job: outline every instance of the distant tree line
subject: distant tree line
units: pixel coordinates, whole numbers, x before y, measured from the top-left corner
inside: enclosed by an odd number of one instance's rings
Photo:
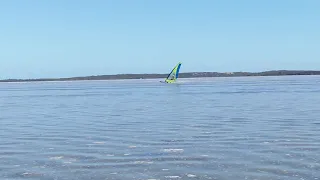
[[[179,78],[186,78],[209,77],[229,77],[252,76],[273,76],[296,75],[320,75],[320,71],[310,71],[290,70],[273,70],[275,71],[271,71],[257,72],[256,73],[250,72],[233,72],[229,73],[211,72],[193,72],[181,73],[179,74]],[[107,75],[87,76],[81,77],[59,78],[53,78],[31,79],[10,79],[0,80],[0,82],[19,82],[42,81],[65,81],[88,80],[105,80],[128,79],[147,79],[162,78],[166,78],[168,74],[118,74],[114,75]]]

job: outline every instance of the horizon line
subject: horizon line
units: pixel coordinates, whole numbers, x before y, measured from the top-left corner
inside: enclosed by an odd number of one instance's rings
[[[121,73],[117,74],[110,74],[90,75],[77,76],[63,77],[58,77],[44,78],[46,77],[40,78],[12,78],[0,79],[0,81],[28,81],[47,80],[65,80],[77,78],[86,78],[104,76],[121,76],[140,75],[157,75],[159,76],[166,75],[169,73]],[[239,73],[255,74],[271,72],[316,72],[320,73],[320,70],[287,70],[284,69],[280,70],[274,70],[258,71],[254,72],[246,71],[231,71],[227,72],[211,71],[203,71],[185,72],[181,72],[178,74],[185,74],[204,73],[213,73],[222,74],[231,75]]]

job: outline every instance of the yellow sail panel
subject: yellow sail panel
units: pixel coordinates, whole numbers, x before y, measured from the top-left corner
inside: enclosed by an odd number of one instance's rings
[[[177,79],[179,75],[180,68],[182,63],[179,62],[168,75],[165,81],[165,82],[170,83],[174,83]]]

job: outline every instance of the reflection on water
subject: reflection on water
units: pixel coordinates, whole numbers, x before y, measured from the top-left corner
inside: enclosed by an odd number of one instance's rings
[[[287,76],[282,77],[211,78],[207,79],[181,79],[179,84],[163,84],[153,80],[96,81],[64,82],[2,83],[0,89],[0,179],[146,179],[269,179],[311,180],[320,179],[320,76]]]

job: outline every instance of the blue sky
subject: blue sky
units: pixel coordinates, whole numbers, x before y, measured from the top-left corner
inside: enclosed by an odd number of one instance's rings
[[[173,0],[71,0],[9,0],[0,2],[0,79],[13,78],[35,78],[81,76],[105,74],[132,73],[168,73],[179,60],[183,63],[181,72],[200,71],[261,71],[275,69],[320,69],[320,1],[316,0]]]

